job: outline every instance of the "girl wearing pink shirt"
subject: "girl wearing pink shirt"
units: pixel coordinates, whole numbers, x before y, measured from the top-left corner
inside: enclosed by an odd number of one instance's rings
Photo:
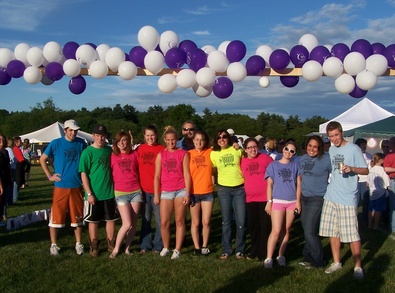
[[[136,151],[134,151],[131,145],[131,137],[127,132],[121,131],[116,134],[113,146],[113,153],[111,156],[111,165],[114,184],[114,192],[117,205],[122,221],[122,225],[118,232],[116,239],[115,247],[109,257],[111,258],[115,258],[119,252],[123,240],[126,235],[126,241],[125,254],[132,255],[129,249],[136,233],[138,213],[142,202],[142,196],[138,174],[138,156]]]

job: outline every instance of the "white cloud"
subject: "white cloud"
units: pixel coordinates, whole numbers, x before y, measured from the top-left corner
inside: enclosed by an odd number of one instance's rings
[[[207,30],[203,30],[205,31],[196,31],[192,32],[193,35],[204,36],[209,36],[211,35],[209,31]]]

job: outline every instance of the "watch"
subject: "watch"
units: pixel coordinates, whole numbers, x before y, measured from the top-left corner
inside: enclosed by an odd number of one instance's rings
[[[86,195],[90,196],[94,194],[93,193],[89,193]]]
[[[273,201],[272,199],[267,201],[270,203],[274,202]]]

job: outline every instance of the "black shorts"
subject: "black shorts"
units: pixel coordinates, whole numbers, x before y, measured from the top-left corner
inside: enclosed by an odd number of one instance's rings
[[[84,201],[84,221],[86,222],[97,223],[103,220],[106,221],[114,221],[118,219],[118,217],[116,211],[116,203],[114,198],[112,199],[104,200],[100,201],[96,201],[95,205],[91,205],[88,201]]]

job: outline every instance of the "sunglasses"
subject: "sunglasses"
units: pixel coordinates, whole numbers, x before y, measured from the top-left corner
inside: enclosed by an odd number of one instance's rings
[[[219,135],[217,138],[217,140],[220,139],[227,139],[227,135]]]
[[[290,149],[287,147],[285,147],[284,150],[290,152],[291,154],[295,154],[297,152],[295,150],[291,149]]]
[[[194,128],[183,128],[183,131],[193,131],[196,129]]]

